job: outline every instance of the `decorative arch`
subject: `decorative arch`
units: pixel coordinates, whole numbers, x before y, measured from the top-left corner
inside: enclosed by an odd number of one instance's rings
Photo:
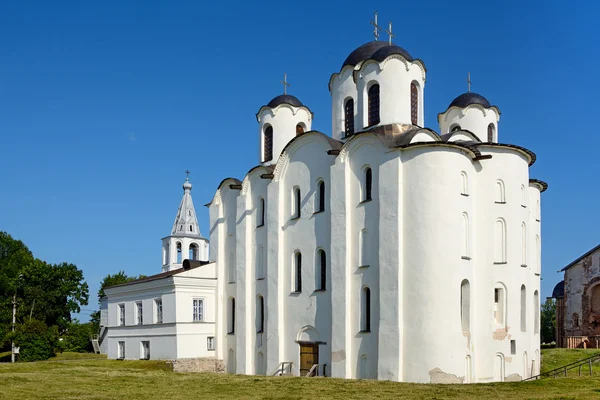
[[[505,378],[505,362],[504,355],[501,353],[496,353],[494,360],[494,381],[501,382],[503,382]]]
[[[521,295],[520,314],[521,331],[526,333],[527,323],[527,311],[526,304],[527,300],[526,295],[526,289],[525,285],[521,285],[520,294]]]
[[[526,190],[524,185],[521,185],[521,206],[525,208],[526,206],[527,208],[527,201]]]
[[[499,264],[505,264],[507,259],[506,242],[506,225],[504,219],[499,218],[495,221],[494,230],[494,263]]]
[[[502,204],[506,203],[505,191],[505,187],[504,182],[500,179],[499,178],[496,182],[495,187],[495,192],[494,190],[495,196],[495,203]]]
[[[469,185],[468,176],[466,172],[465,171],[461,171],[461,194],[467,196],[469,195]]]
[[[468,280],[464,279],[461,283],[460,301],[461,309],[460,307],[461,322],[462,332],[469,332],[470,330],[470,294],[470,284]]]
[[[296,340],[300,342],[321,343],[321,337],[319,332],[314,326],[310,325],[305,325],[298,331]]]
[[[462,259],[470,259],[471,254],[470,233],[470,223],[468,213],[463,211],[462,216],[462,222],[461,220],[462,226],[461,232],[462,240]]]

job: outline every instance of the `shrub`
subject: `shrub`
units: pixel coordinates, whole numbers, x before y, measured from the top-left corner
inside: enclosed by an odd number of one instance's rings
[[[92,352],[93,350],[90,339],[91,335],[95,333],[93,325],[91,322],[82,324],[76,320],[73,322],[69,323],[65,334],[63,337],[62,343],[64,347],[64,351],[75,352]]]
[[[30,320],[19,326],[15,336],[15,345],[20,347],[20,352],[19,359],[23,361],[34,361],[45,360],[55,356],[58,345],[58,331],[57,327],[47,327],[43,322],[36,320]]]

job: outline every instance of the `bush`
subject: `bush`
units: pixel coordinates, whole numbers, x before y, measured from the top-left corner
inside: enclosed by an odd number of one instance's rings
[[[64,351],[73,352],[92,352],[93,350],[90,339],[91,336],[95,333],[93,325],[91,322],[82,324],[76,320],[73,322],[69,323],[65,334],[63,337],[62,343]]]
[[[15,336],[15,345],[20,347],[19,359],[23,361],[36,361],[45,360],[55,356],[58,345],[58,331],[57,327],[47,327],[43,322],[35,320],[30,320],[19,326]]]

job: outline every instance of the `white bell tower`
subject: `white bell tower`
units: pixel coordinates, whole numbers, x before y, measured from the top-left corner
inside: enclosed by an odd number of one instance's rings
[[[192,184],[189,181],[189,171],[186,171],[187,176],[183,187],[184,193],[172,229],[171,235],[163,238],[162,241],[163,254],[162,258],[163,272],[181,268],[184,259],[208,261],[208,254],[209,244],[208,240],[201,235],[191,195]]]

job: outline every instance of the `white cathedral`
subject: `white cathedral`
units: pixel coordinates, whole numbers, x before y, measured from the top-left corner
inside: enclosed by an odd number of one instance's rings
[[[331,136],[312,130],[313,112],[297,98],[288,94],[277,96],[257,111],[257,164],[242,179],[224,178],[210,203],[210,242],[201,236],[191,196],[191,185],[186,179],[183,198],[170,236],[163,239],[163,273],[106,290],[102,343],[110,358],[194,359],[219,359],[230,373],[362,378],[425,383],[467,383],[526,379],[540,372],[540,284],[541,262],[540,195],[548,185],[528,175],[536,156],[531,150],[499,141],[499,109],[482,96],[469,91],[455,98],[438,117],[439,133],[424,127],[425,63],[391,42],[373,41],[354,49],[329,80],[333,116]]]

